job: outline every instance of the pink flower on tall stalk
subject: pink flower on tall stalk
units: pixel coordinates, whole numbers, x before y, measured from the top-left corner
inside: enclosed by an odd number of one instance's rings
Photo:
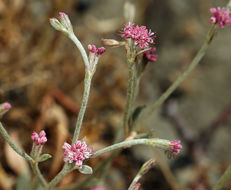
[[[75,144],[71,145],[66,142],[64,144],[62,148],[64,149],[64,162],[72,163],[75,162],[75,165],[80,168],[82,168],[82,165],[84,160],[89,158],[93,155],[92,153],[92,149],[88,148],[86,143],[83,141],[77,141]]]
[[[156,48],[154,47],[150,50],[145,52],[144,54],[145,56],[148,60],[148,61],[152,62],[156,62],[158,56],[157,55],[156,53],[155,55]]]
[[[231,25],[231,21],[230,12],[229,10],[223,7],[223,8],[218,7],[216,8],[211,8],[210,11],[213,15],[210,19],[210,20],[213,24],[217,24],[221,27],[219,28],[224,28],[225,25]]]
[[[147,49],[150,45],[154,43],[155,33],[150,30],[147,29],[146,26],[137,26],[139,25],[134,26],[134,24],[130,22],[129,22],[125,24],[125,27],[120,29],[119,32],[121,37],[125,39],[133,39],[135,44],[136,45],[137,45],[142,49]]]
[[[42,130],[39,134],[34,131],[33,132],[31,137],[34,142],[36,145],[36,146],[40,146],[45,144],[47,141],[46,134],[44,130]]]

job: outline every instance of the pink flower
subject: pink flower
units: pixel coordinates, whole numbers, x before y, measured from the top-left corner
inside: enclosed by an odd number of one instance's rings
[[[145,56],[148,60],[148,61],[152,62],[156,62],[157,58],[157,54],[155,54],[156,48],[154,47],[150,50],[145,52],[144,54]]]
[[[10,109],[11,109],[11,104],[7,103],[4,103],[4,110],[7,111]]]
[[[66,142],[64,144],[62,148],[64,149],[64,162],[72,163],[75,162],[75,165],[79,167],[80,168],[82,168],[83,161],[86,159],[90,158],[92,155],[92,149],[88,148],[85,142],[83,141],[77,141],[75,144],[71,145]]]
[[[104,47],[96,48],[96,46],[94,45],[89,44],[88,47],[89,51],[97,56],[99,56],[103,54],[106,50]]]
[[[44,130],[42,130],[39,134],[34,131],[33,132],[31,137],[34,142],[36,145],[36,146],[40,146],[45,144],[47,141],[46,134]]]
[[[211,8],[210,11],[213,15],[210,19],[211,23],[216,24],[216,23],[221,27],[219,28],[224,28],[225,25],[231,25],[231,21],[230,12],[229,10],[223,7],[223,8],[218,7],[216,8]]]
[[[136,46],[137,44],[141,49],[145,49],[149,47],[149,44],[153,44],[154,43],[155,33],[154,33],[150,30],[147,29],[146,26],[134,26],[134,24],[130,22],[129,22],[125,24],[125,27],[120,29],[119,32],[121,37],[125,39],[133,39]]]
[[[182,145],[180,144],[180,140],[173,140],[172,142],[171,140],[170,151],[172,151],[174,153],[178,154],[182,148]]]
[[[133,189],[134,190],[139,190],[139,189],[141,185],[142,184],[139,183],[135,184],[135,185]]]

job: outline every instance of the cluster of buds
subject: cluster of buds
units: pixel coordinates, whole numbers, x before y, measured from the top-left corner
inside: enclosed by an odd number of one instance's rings
[[[172,142],[171,140],[170,149],[169,150],[175,154],[178,154],[182,148],[182,145],[179,143],[181,143],[180,140],[173,140]]]
[[[210,11],[213,15],[210,19],[210,21],[214,24],[218,24],[220,28],[224,28],[225,25],[231,25],[231,21],[230,12],[229,10],[223,7],[223,8],[218,7],[216,8],[211,8]]]
[[[46,134],[44,130],[42,130],[39,134],[34,131],[33,132],[31,137],[36,146],[40,146],[44,145],[47,141]]]
[[[100,56],[104,53],[106,49],[104,47],[96,48],[96,46],[94,45],[89,44],[88,47],[89,53],[90,51],[89,56],[89,71],[92,73],[96,72],[95,71],[96,66],[98,62]]]
[[[125,27],[120,29],[119,32],[121,37],[127,40],[130,39],[134,40],[134,44],[138,46],[143,50],[149,48],[150,44],[152,44],[154,43],[155,33],[150,30],[147,29],[146,26],[134,26],[134,24],[130,22],[129,22],[125,24]]]
[[[66,142],[64,144],[62,148],[64,149],[64,162],[71,163],[75,162],[75,165],[80,168],[82,168],[82,165],[84,160],[89,158],[93,155],[92,153],[92,149],[88,147],[86,143],[84,141],[80,141],[78,140],[75,144],[71,145]]]
[[[50,23],[55,29],[64,33],[68,35],[68,34],[73,33],[73,29],[70,21],[68,15],[62,12],[59,12],[59,20],[55,18],[50,18]]]

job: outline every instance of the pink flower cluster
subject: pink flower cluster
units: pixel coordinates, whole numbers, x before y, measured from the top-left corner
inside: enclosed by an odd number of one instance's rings
[[[33,132],[31,137],[34,142],[36,145],[36,146],[40,146],[45,144],[47,141],[46,134],[44,130],[42,130],[39,134],[34,131]]]
[[[153,44],[154,43],[155,33],[154,33],[150,30],[147,29],[146,26],[134,26],[134,24],[130,22],[129,22],[125,24],[125,27],[120,29],[119,32],[121,37],[125,39],[133,39],[135,41],[135,45],[138,45],[141,49],[145,49],[149,47],[149,44]]]
[[[217,7],[219,8],[211,8],[210,11],[213,15],[210,19],[210,21],[214,24],[218,23],[217,24],[221,27],[219,28],[224,28],[225,25],[231,25],[231,21],[230,12],[229,10],[223,7],[224,8]]]
[[[178,154],[182,148],[182,145],[181,145],[179,140],[173,140],[172,142],[171,140],[171,144],[170,147],[171,145],[170,151],[172,151],[174,153]]]
[[[89,51],[97,56],[99,56],[103,54],[106,50],[104,47],[96,48],[96,46],[94,45],[89,44],[88,47]]]
[[[77,141],[75,144],[71,145],[66,142],[64,144],[62,148],[65,150],[64,153],[64,162],[72,163],[75,162],[75,165],[80,168],[82,168],[82,165],[84,160],[89,158],[93,155],[92,153],[92,149],[88,148],[86,143],[83,141]]]
[[[145,52],[144,54],[145,56],[148,60],[148,61],[152,62],[156,62],[157,58],[157,54],[155,54],[156,48],[154,47],[150,50]]]

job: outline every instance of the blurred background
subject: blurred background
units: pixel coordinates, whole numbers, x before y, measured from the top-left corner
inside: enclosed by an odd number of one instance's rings
[[[39,131],[43,129],[47,132],[48,141],[43,151],[52,154],[53,158],[39,165],[47,179],[52,179],[62,166],[63,160],[61,147],[64,141],[70,142],[81,102],[83,89],[84,65],[81,57],[75,46],[66,36],[52,28],[49,23],[49,17],[58,17],[58,12],[62,11],[68,14],[72,22],[76,34],[85,47],[89,44],[95,44],[102,47],[101,38],[110,38],[121,40],[116,33],[124,25],[123,10],[125,0],[0,0],[0,102],[9,101],[14,108],[1,119],[3,124],[16,143],[29,153],[31,149],[32,142],[30,137],[33,130]],[[175,158],[170,159],[162,152],[149,147],[139,146],[124,150],[114,158],[109,172],[101,172],[95,180],[95,184],[99,183],[109,190],[126,189],[129,185],[143,163],[153,157],[157,159],[157,164],[141,180],[141,189],[150,190],[190,189],[197,190],[211,189],[230,163],[231,157],[230,145],[231,123],[231,91],[230,87],[231,75],[231,27],[218,30],[212,43],[206,55],[198,66],[165,103],[142,127],[140,132],[147,132],[156,137],[172,140],[177,139],[181,140],[183,145],[183,151]],[[157,62],[149,64],[142,78],[137,105],[151,105],[170,85],[189,64],[202,44],[210,25],[209,19],[211,15],[208,10],[212,7],[225,6],[228,1],[202,0],[162,0],[133,0],[136,10],[135,23],[146,26],[157,33],[156,43],[158,58]],[[94,77],[88,106],[81,133],[81,138],[87,136],[87,142],[96,150],[112,144],[123,113],[126,98],[127,78],[128,73],[124,48],[108,48],[101,58]],[[0,137],[0,189],[16,189],[15,184],[25,172],[30,170],[26,162],[15,154],[5,142]],[[59,185],[64,186],[80,181],[87,176],[72,171]],[[88,163],[94,169],[110,155],[106,154],[97,159],[91,159]],[[231,185],[229,181],[224,189],[231,189]],[[81,189],[90,189],[87,185]]]

